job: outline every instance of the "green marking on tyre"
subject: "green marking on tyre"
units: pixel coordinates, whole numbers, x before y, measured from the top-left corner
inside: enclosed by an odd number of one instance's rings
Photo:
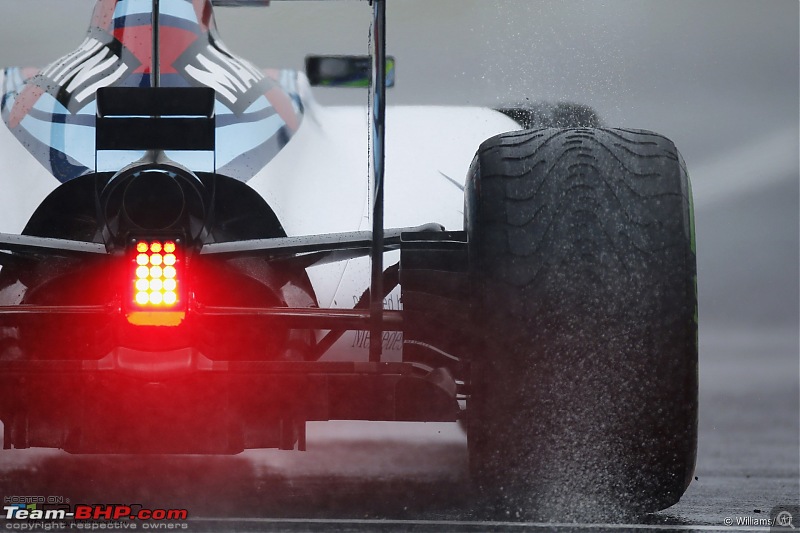
[[[693,196],[691,181],[688,173],[686,173],[686,178],[689,208],[690,241],[690,247],[696,262],[696,241],[695,220]],[[695,324],[699,324],[698,294],[697,277],[696,271],[693,279],[695,302],[694,320]],[[696,340],[699,344],[699,339]]]
[[[693,197],[693,193],[690,179],[687,172],[686,178],[687,182],[687,187],[689,206],[690,237],[691,248],[692,252],[696,255],[696,245],[695,222],[694,208]]]
[[[694,347],[699,350],[699,303],[698,296],[697,273],[693,277],[694,296],[695,302],[695,307],[694,311],[693,318],[695,325],[694,334]]]

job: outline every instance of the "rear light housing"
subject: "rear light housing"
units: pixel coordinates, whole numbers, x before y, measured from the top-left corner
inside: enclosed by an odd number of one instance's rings
[[[127,252],[128,259],[127,278],[126,316],[130,324],[144,326],[177,326],[184,320],[186,312],[186,300],[184,268],[185,255],[179,239],[152,239],[138,238],[131,241]]]

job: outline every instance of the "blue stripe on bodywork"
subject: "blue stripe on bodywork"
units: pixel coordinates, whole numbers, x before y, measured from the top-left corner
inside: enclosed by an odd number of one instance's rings
[[[115,5],[114,18],[116,19],[134,15],[147,14],[149,19],[153,5],[152,0],[121,0]]]
[[[114,19],[114,29],[127,28],[125,27],[148,26],[151,24],[152,18],[150,14],[140,14],[128,15]]]
[[[226,165],[238,156],[254,149],[271,137],[279,130],[285,126],[285,122],[277,114],[257,122],[235,124],[218,131],[217,138],[217,165]]]

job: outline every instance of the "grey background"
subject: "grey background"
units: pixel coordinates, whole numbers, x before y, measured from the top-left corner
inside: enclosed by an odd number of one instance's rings
[[[798,327],[799,138],[800,4],[795,0],[612,0],[600,1],[468,0],[389,0],[389,52],[398,58],[397,87],[389,93],[390,104],[478,105],[491,106],[524,101],[575,101],[592,105],[609,125],[655,130],[672,138],[685,156],[695,190],[700,302],[701,406],[698,478],[682,501],[667,514],[686,522],[721,525],[723,515],[769,510],[770,506],[798,499]],[[269,9],[217,9],[219,32],[230,48],[261,66],[300,68],[306,53],[367,53],[369,10],[363,1],[324,3],[294,2],[276,3]],[[0,64],[42,66],[78,45],[88,24],[92,0],[0,0]],[[322,103],[365,103],[364,92],[331,90],[316,93]],[[37,461],[37,455],[17,455],[0,461],[6,472]],[[386,450],[383,465],[363,475],[386,476],[397,456]],[[378,449],[387,450],[392,433],[383,432]],[[420,472],[441,471],[447,461],[426,469],[414,461]],[[246,455],[255,464],[277,456]],[[304,459],[273,459],[288,462],[301,470]],[[364,443],[373,437],[363,429]],[[68,472],[70,463],[57,463]]]

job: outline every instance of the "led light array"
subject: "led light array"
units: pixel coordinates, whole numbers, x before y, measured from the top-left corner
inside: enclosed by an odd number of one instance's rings
[[[135,260],[136,265],[133,296],[135,303],[141,306],[150,306],[167,307],[175,305],[179,301],[178,283],[176,265],[177,261],[176,250],[176,244],[172,241],[168,241],[163,244],[159,241],[148,242],[144,241],[137,241]]]

